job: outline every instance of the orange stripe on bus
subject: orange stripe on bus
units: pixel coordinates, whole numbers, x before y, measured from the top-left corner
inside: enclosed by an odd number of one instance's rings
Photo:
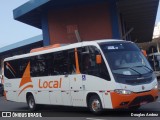
[[[128,107],[129,104],[137,97],[142,96],[151,95],[155,98],[157,95],[158,97],[158,90],[150,90],[152,91],[141,93],[133,93],[128,95],[124,95],[113,92],[111,92],[111,97],[113,109],[121,108]],[[128,105],[124,106],[120,106],[120,104],[123,102],[129,102]]]
[[[53,45],[52,45],[45,47],[36,48],[31,50],[30,53],[37,52],[41,51],[55,48],[60,47],[62,46],[59,44],[55,44]]]
[[[29,85],[25,87],[20,91],[21,92],[17,95],[19,96],[22,92],[28,88],[33,88],[33,85]]]
[[[14,71],[15,74],[16,72],[11,65],[7,62],[6,62],[9,67]]]
[[[76,73],[79,74],[80,74],[79,63],[77,50],[75,47],[75,57],[76,69]]]
[[[30,75],[30,62],[29,62],[22,77],[19,87],[19,88],[26,84],[30,82],[32,82]]]

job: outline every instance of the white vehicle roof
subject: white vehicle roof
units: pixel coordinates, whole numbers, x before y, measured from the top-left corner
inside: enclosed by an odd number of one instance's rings
[[[3,60],[5,61],[17,59],[28,57],[39,55],[53,52],[65,50],[74,48],[88,45],[97,45],[97,43],[100,43],[107,42],[105,43],[110,42],[123,42],[121,41],[127,42],[131,42],[129,41],[120,40],[112,39],[105,39],[101,40],[89,41],[87,41],[77,43],[69,44],[61,47],[53,48],[41,51],[30,53],[25,54],[21,55],[13,56],[14,57],[9,57]]]

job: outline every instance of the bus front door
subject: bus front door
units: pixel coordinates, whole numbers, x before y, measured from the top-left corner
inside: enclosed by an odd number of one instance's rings
[[[71,106],[71,95],[69,87],[70,88],[69,82],[70,80],[68,75],[66,75],[62,77],[62,84],[61,82],[62,86],[61,89],[61,93],[63,105],[67,106]]]
[[[82,79],[81,76],[83,75],[78,74],[80,75],[78,75],[74,76],[76,75],[71,75],[70,78],[70,86],[71,96],[72,102],[72,106],[84,106],[84,99],[83,95],[84,91],[83,93],[82,83]]]

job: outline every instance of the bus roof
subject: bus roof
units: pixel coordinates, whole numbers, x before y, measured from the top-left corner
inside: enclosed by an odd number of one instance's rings
[[[70,44],[63,46],[49,49],[41,51],[33,52],[34,53],[29,53],[21,55],[19,55],[11,57],[5,58],[4,61],[6,61],[18,59],[28,57],[39,55],[53,52],[64,50],[71,49],[77,47],[88,45],[97,45],[98,43],[109,42],[120,42],[124,41],[125,42],[124,40],[108,39],[103,39],[105,40],[99,40],[91,41],[87,41],[76,43]],[[126,41],[129,42],[131,41]]]

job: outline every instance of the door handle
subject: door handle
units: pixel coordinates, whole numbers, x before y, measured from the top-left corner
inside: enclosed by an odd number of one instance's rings
[[[60,91],[63,92],[67,92],[65,91]]]
[[[40,92],[42,91],[37,91]]]
[[[12,91],[15,92],[17,91]]]
[[[77,91],[73,91],[75,92],[79,92],[78,89]]]
[[[54,91],[50,91],[48,92],[52,92]]]

